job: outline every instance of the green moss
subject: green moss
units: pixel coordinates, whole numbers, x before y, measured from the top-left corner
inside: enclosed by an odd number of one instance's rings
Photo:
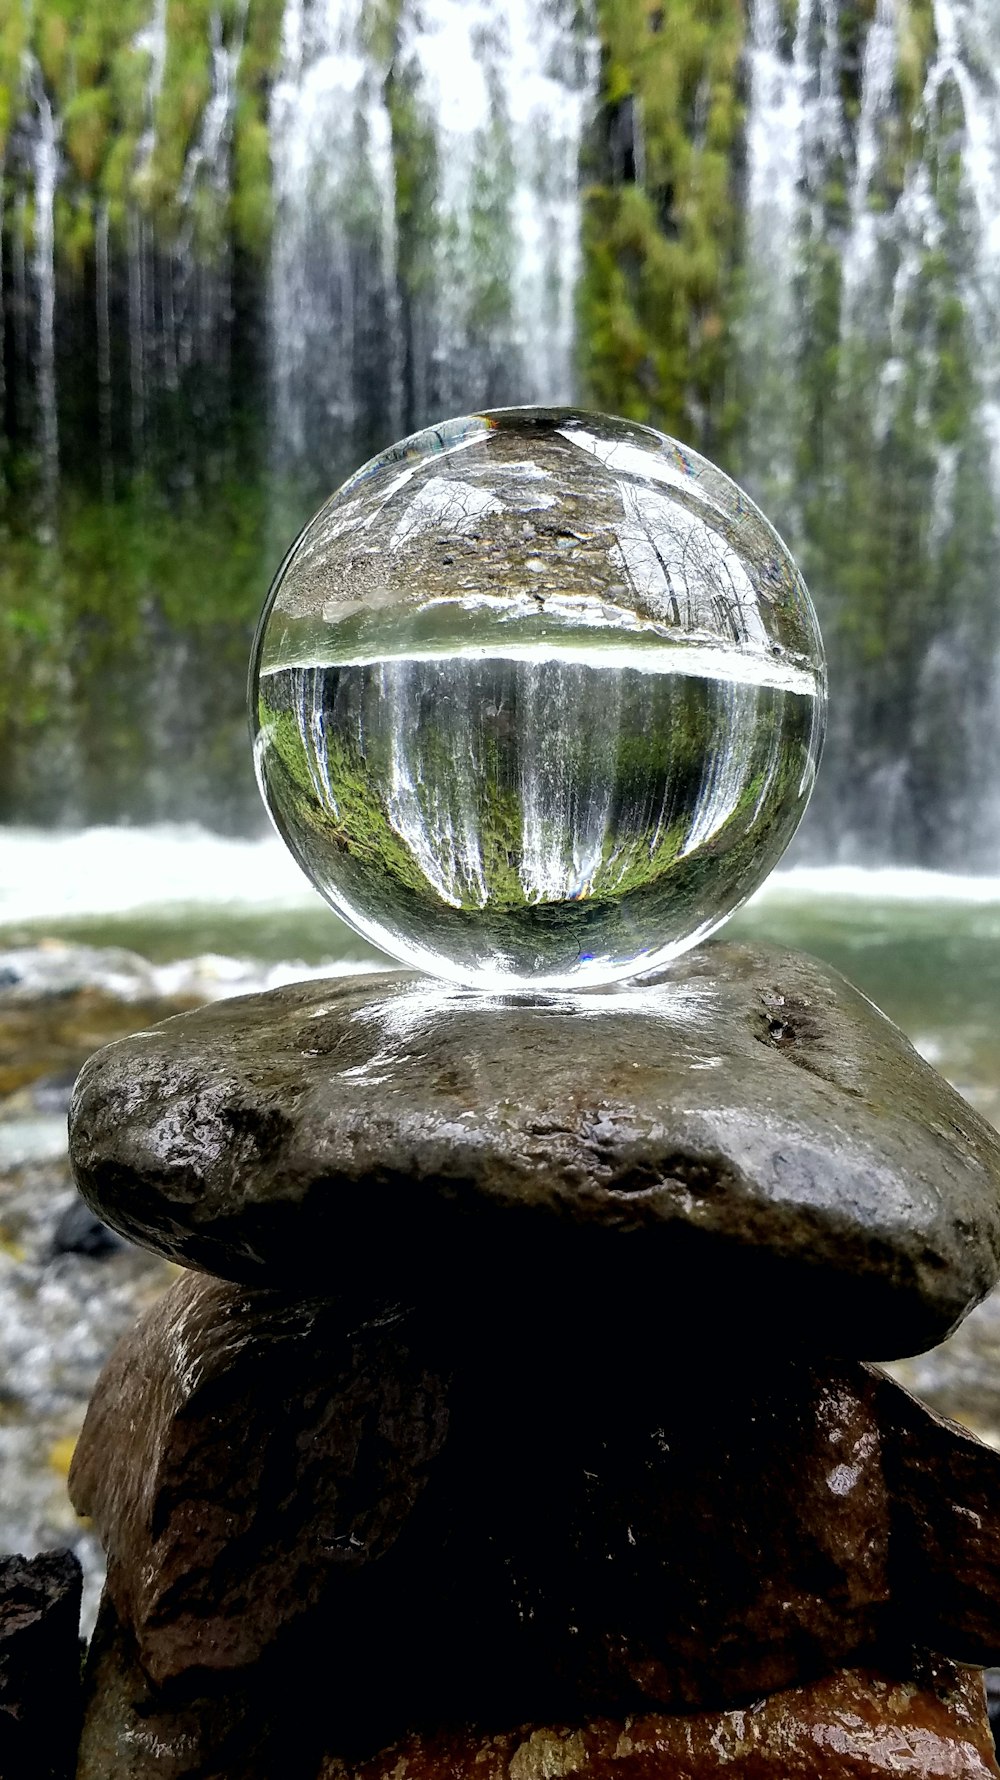
[[[79,757],[81,778],[74,794],[94,820],[127,809],[143,813],[143,786],[157,753],[148,718],[156,687],[150,678],[160,649],[185,664],[183,692],[191,717],[192,741],[184,772],[210,796],[245,783],[247,814],[254,812],[254,792],[245,770],[244,673],[253,625],[272,565],[260,488],[252,483],[218,485],[205,500],[193,492],[173,503],[149,485],[135,480],[113,505],[63,489],[54,535],[42,540],[23,527],[14,504],[0,550],[0,733],[6,761],[2,808],[42,821],[59,812],[63,788],[37,771],[36,747],[61,737]]]
[[[656,12],[631,0],[602,0],[597,10],[602,44],[602,115],[590,156],[592,176],[585,193],[583,229],[584,272],[580,294],[581,369],[587,390],[596,404],[704,441],[720,398],[728,326],[727,297],[737,226],[733,192],[733,161],[742,119],[737,77],[746,23],[740,0],[674,0],[658,29]],[[632,105],[641,135],[641,180],[624,177],[610,146],[626,104]]]
[[[257,255],[265,251],[271,223],[270,172],[266,119],[270,87],[279,58],[282,0],[223,0],[168,0],[167,51],[154,109],[150,112],[150,53],[136,44],[151,21],[152,0],[40,0],[31,8],[10,0],[0,15],[0,149],[29,100],[25,90],[26,54],[34,54],[60,127],[66,162],[62,186],[69,203],[57,234],[57,249],[73,270],[80,270],[83,237],[78,218],[107,204],[113,228],[122,229],[130,204],[142,209],[168,245],[180,227],[194,220],[194,250],[210,258],[227,234]],[[211,93],[212,19],[219,18],[224,42],[237,55],[237,96],[233,128],[233,185],[231,201],[222,203],[206,178],[190,196],[188,216],[182,216],[182,194]],[[139,152],[144,139],[151,143],[148,154]]]
[[[63,138],[72,164],[81,181],[88,184],[94,180],[106,153],[112,113],[111,95],[106,87],[77,92],[67,103],[63,117]]]

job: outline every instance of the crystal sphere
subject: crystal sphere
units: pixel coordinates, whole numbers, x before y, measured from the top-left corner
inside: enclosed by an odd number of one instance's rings
[[[398,959],[457,982],[496,989],[588,987],[659,967],[714,930],[756,889],[787,847],[812,789],[825,718],[825,667],[818,626],[804,583],[780,537],[736,484],[701,456],[652,428],[581,411],[530,408],[477,413],[413,435],[366,464],[322,508],[291,548],[265,604],[251,660],[250,699],[257,776],[271,817],[300,865],[332,906],[358,932]]]

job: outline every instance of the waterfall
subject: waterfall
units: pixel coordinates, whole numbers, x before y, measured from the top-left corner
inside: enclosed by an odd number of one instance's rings
[[[237,779],[235,726],[219,757],[206,739],[217,714],[198,626],[217,622],[221,648],[242,650],[243,595],[318,500],[377,449],[430,421],[488,405],[586,400],[573,366],[586,364],[594,403],[659,418],[683,405],[694,445],[720,455],[786,535],[815,594],[831,652],[831,738],[810,821],[815,855],[995,869],[1000,844],[1000,609],[993,566],[1000,557],[1000,5],[994,0],[749,0],[730,14],[721,61],[704,48],[716,0],[672,10],[632,0],[288,0],[209,0],[194,10],[143,0],[102,23],[100,67],[89,60],[89,25],[70,8],[55,34],[45,7],[27,7],[0,184],[0,382],[6,503],[28,604],[35,548],[46,642],[10,648],[0,710],[16,712],[22,665],[54,725],[59,638],[73,634],[74,697],[90,728],[94,797],[129,808],[164,727],[145,715],[133,656],[149,655],[149,709],[171,704],[161,681],[185,654],[195,678],[169,724],[204,729],[205,778]],[[109,630],[121,630],[123,719],[108,742],[106,638],[76,621],[101,548],[109,561]],[[10,809],[30,808],[59,775],[33,765],[33,733],[22,723]],[[657,578],[642,512],[627,510],[618,544],[629,575]],[[212,596],[199,601],[192,563],[220,562]],[[593,850],[588,829],[571,868],[586,877]],[[615,128],[631,137],[628,154],[608,150]]]
[[[33,166],[35,217],[32,268],[36,291],[37,315],[37,432],[43,502],[48,523],[52,520],[58,490],[59,444],[56,373],[54,201],[59,170],[58,127],[36,64],[32,63],[29,76],[29,89],[37,109],[37,126],[33,149]]]
[[[596,81],[594,50],[586,37],[575,44],[563,22],[531,0],[426,0],[417,14],[405,15],[400,57],[412,69],[416,98],[433,129],[436,163],[442,172],[436,197],[431,314],[425,324],[434,366],[422,368],[421,389],[443,413],[470,407],[470,368],[474,402],[569,402],[574,395],[574,297],[580,260],[578,174],[581,138]]]
[[[287,0],[283,21],[281,70],[272,95],[270,118],[275,214],[270,280],[271,340],[275,454],[279,465],[331,478],[325,463],[363,426],[366,403],[387,423],[398,414],[394,297],[394,188],[391,131],[379,73],[361,42],[363,0]],[[372,401],[368,383],[381,379],[382,400]]]
[[[229,376],[231,317],[231,252],[229,208],[232,191],[232,138],[239,95],[237,79],[245,42],[250,0],[239,0],[231,9],[213,8],[208,20],[208,91],[200,119],[184,158],[169,229],[155,219],[144,198],[147,190],[156,190],[161,101],[167,67],[168,23],[166,0],[155,0],[148,22],[135,36],[131,46],[145,58],[144,127],[135,150],[132,193],[126,214],[125,244],[131,444],[133,459],[142,464],[153,446],[182,457],[185,451],[174,420],[163,423],[160,397],[177,397],[187,380],[187,400],[182,420],[197,423],[206,404],[206,385],[225,386]],[[102,282],[110,294],[112,254],[102,210],[97,219],[96,250],[99,299]],[[98,337],[98,378],[103,378],[101,344]],[[102,420],[102,435],[111,433]]]
[[[567,401],[573,394],[574,302],[579,266],[578,158],[595,76],[593,49],[529,0],[433,0],[404,8],[390,68],[380,68],[364,43],[362,0],[286,0],[281,69],[269,110],[276,216],[271,262],[271,337],[274,432],[277,461],[325,480],[398,432],[453,412],[506,402]],[[395,162],[420,152],[430,181],[419,241],[398,239]],[[389,87],[406,94],[412,140],[404,139]]]
[[[1000,14],[993,0],[932,0],[933,32],[908,119],[902,111],[900,67],[916,58],[908,8],[882,0],[848,47],[839,0],[799,0],[794,22],[777,0],[752,0],[747,66],[749,98],[745,206],[747,299],[739,329],[747,408],[741,473],[803,560],[834,648],[832,759],[820,785],[836,850],[870,857],[872,847],[947,864],[955,850],[990,865],[1000,847],[1000,798],[981,762],[1000,744],[1000,613],[984,567],[997,548],[1000,519]],[[881,617],[864,563],[893,552],[908,581],[888,589]],[[857,652],[851,627],[868,637],[867,654]],[[906,631],[892,613],[911,613]],[[884,716],[891,695],[892,731]]]

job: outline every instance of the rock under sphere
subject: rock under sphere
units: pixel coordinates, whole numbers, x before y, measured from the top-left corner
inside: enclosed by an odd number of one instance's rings
[[[303,1640],[338,1683],[323,1710],[344,1744],[377,1749],[416,1723],[548,1721],[550,1713],[727,1707],[862,1658],[875,1647],[903,1666],[914,1643],[974,1664],[1000,1659],[1000,1455],[926,1410],[877,1369],[860,1364],[699,1358],[630,1367],[627,1354],[578,1341],[562,1352],[471,1331],[464,1343],[423,1313],[403,1312],[359,1322],[341,1307],[185,1275],[118,1345],[99,1382],[71,1471],[71,1495],[109,1547],[108,1593],[156,1684],[245,1675]]]
[[[391,1299],[447,1298],[454,1307],[498,1295],[497,1315],[519,1320],[525,1304],[559,1324],[605,1312],[617,1326],[646,1317],[659,1332],[731,1320],[742,1342],[794,1341],[798,1350],[893,1358],[939,1342],[1000,1276],[1000,1138],[913,1050],[897,1028],[833,970],[801,954],[737,945],[708,946],[656,980],[625,991],[499,1000],[402,973],[301,984],[185,1014],[97,1053],[80,1073],[71,1116],[72,1157],[83,1195],[121,1233],[180,1262],[238,1280]]]

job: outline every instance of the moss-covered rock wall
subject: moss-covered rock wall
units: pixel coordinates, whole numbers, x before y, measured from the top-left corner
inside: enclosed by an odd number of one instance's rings
[[[441,95],[427,85],[426,24],[416,0],[342,0],[340,40],[310,0],[11,0],[0,8],[0,151],[2,155],[0,734],[6,749],[0,815],[96,813],[185,813],[185,784],[219,782],[228,821],[254,806],[231,786],[243,743],[240,662],[273,560],[325,487],[389,436],[458,408],[543,392],[554,327],[529,341],[531,317],[574,291],[578,394],[593,405],[666,427],[715,457],[744,481],[795,547],[819,605],[833,665],[833,735],[813,822],[816,850],[986,864],[1000,855],[1000,809],[985,764],[1000,741],[1000,607],[994,587],[1000,480],[1000,271],[987,223],[1000,204],[977,140],[1000,147],[1000,55],[991,0],[667,0],[541,0],[530,15],[513,0],[473,46],[486,97],[459,179],[441,130]],[[313,103],[310,71],[343,49],[365,62],[364,92],[353,115],[357,178],[319,185],[310,230],[280,237],[283,163],[275,141],[275,104]],[[520,123],[504,31],[534,43],[540,71],[587,110],[576,178],[547,123]],[[306,283],[285,280],[286,308],[344,283],[333,339],[320,305],[286,390],[279,371],[278,240],[310,263]],[[190,667],[193,778],[155,776],[167,709],[182,658]],[[528,267],[517,216],[530,198],[551,241]],[[438,29],[460,32],[461,0]]]

